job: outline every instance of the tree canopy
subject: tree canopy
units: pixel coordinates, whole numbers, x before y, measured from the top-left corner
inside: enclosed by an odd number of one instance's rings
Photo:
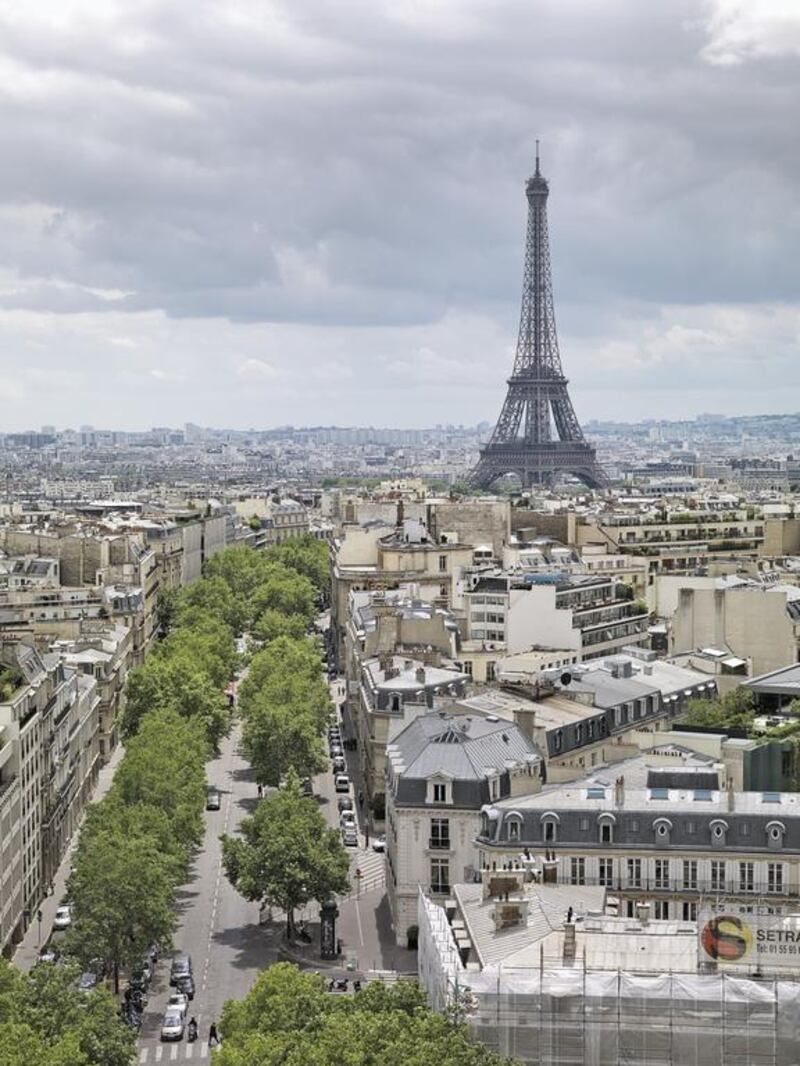
[[[222,835],[223,863],[228,880],[247,900],[270,903],[286,911],[288,928],[292,927],[294,910],[312,900],[322,902],[332,895],[345,892],[349,886],[348,876],[349,860],[337,831],[328,826],[314,799],[303,796],[298,777],[290,770],[282,788],[259,803],[253,815],[242,820],[238,837]]]
[[[230,1001],[225,1005],[221,1022],[223,1042],[214,1059],[218,1066],[340,1066],[344,1061],[349,1066],[462,1066],[501,1066],[510,1062],[470,1039],[466,1027],[428,1009],[423,991],[414,983],[402,980],[389,987],[375,981],[353,996],[329,996],[322,976],[303,972],[288,963],[280,963],[261,973],[250,993],[240,1002]]]
[[[29,974],[18,973],[5,959],[0,958],[0,1066],[130,1066],[136,1058],[134,1033],[119,1019],[115,1003],[107,989],[99,987],[90,992],[78,991],[75,983],[78,973],[75,967],[40,964]]]
[[[750,689],[739,686],[718,699],[697,699],[689,701],[687,709],[681,717],[681,722],[690,725],[724,729],[728,728],[743,729],[749,733],[752,729],[755,715],[755,699]]]

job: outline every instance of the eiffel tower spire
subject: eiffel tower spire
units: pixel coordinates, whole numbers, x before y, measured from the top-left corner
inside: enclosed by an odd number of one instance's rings
[[[508,393],[489,443],[481,449],[479,462],[470,474],[470,483],[476,487],[489,487],[494,480],[507,473],[517,473],[524,487],[553,484],[560,475],[572,474],[591,487],[604,487],[608,477],[597,462],[594,449],[586,442],[571,403],[560,359],[554,311],[546,207],[550,187],[540,171],[539,144],[537,139],[535,171],[526,184],[528,214],[519,336]]]

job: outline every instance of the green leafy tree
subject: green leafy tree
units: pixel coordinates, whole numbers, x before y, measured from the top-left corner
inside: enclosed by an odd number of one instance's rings
[[[298,778],[291,770],[283,787],[260,803],[252,816],[243,819],[238,837],[222,836],[223,864],[229,881],[246,899],[278,906],[286,912],[288,933],[293,929],[295,909],[313,900],[321,901],[347,890],[349,862],[338,832],[328,826],[315,801],[302,795]]]
[[[178,616],[178,626],[166,641],[157,646],[155,653],[162,657],[183,653],[194,659],[197,668],[206,672],[218,688],[223,688],[230,679],[237,665],[236,642],[232,628],[217,616],[199,607],[182,607]]]
[[[254,589],[249,598],[251,617],[258,618],[264,610],[273,609],[288,615],[293,614],[301,615],[310,621],[316,612],[314,587],[309,579],[288,567],[273,563],[265,572],[259,585]]]
[[[263,689],[250,703],[243,725],[242,740],[243,750],[251,764],[258,782],[265,785],[277,786],[286,772],[291,769],[301,778],[314,776],[326,767],[326,759],[317,723],[311,715],[293,703],[275,702]]]
[[[183,590],[180,598],[178,620],[186,624],[183,613],[196,608],[205,614],[215,617],[236,632],[241,630],[245,617],[244,597],[233,589],[223,576],[211,576],[199,579]]]
[[[29,975],[18,974],[5,960],[0,960],[0,1063],[18,1063],[25,1066],[94,1066],[128,1066],[135,1059],[135,1038],[131,1030],[119,1018],[114,1000],[103,985],[86,994],[75,987],[76,967],[43,965],[35,967]]]
[[[205,762],[210,752],[203,733],[196,724],[183,718],[171,711],[154,711],[143,720],[139,733],[128,742],[126,754],[116,772],[112,793],[125,805],[150,804],[168,815],[174,836],[185,845],[197,844],[201,838],[206,791]]]
[[[73,903],[73,921],[67,939],[69,951],[85,964],[98,957],[113,967],[115,991],[118,991],[119,968],[137,966],[152,942],[169,944],[175,920],[173,905],[175,869],[169,858],[162,853],[154,837],[148,835],[126,836],[113,825],[96,825],[94,831],[81,840],[69,882],[69,890]]]
[[[308,627],[308,622],[306,616],[294,614],[287,614],[273,608],[268,608],[261,612],[251,628],[252,635],[257,640],[268,643],[282,636],[286,636],[293,640],[301,640],[305,637]]]
[[[327,596],[330,585],[330,557],[328,543],[318,540],[308,535],[304,536],[286,541],[267,550],[266,556],[269,560],[279,562],[284,566],[289,567],[308,578],[318,593]]]
[[[354,997],[330,997],[327,993],[321,976],[303,973],[285,962],[264,970],[244,1001],[226,1003],[221,1020],[223,1042],[215,1060],[218,1066],[339,1066],[345,1060],[348,1066],[465,1066],[501,1066],[509,1061],[471,1040],[464,1025],[429,1010],[419,986],[403,980],[388,988],[375,981]]]
[[[274,699],[288,701],[296,692],[296,700],[307,700],[307,708],[319,722],[322,729],[330,707],[330,698],[327,686],[322,678],[321,656],[318,649],[310,639],[293,640],[287,635],[274,640],[252,658],[248,675],[239,687],[239,705],[242,712],[246,715],[251,699],[268,685]]]
[[[204,574],[206,578],[222,578],[236,599],[247,600],[257,585],[261,582],[265,564],[263,556],[249,548],[229,548],[214,555],[205,565]]]
[[[748,732],[752,731],[755,715],[755,698],[750,690],[740,686],[718,699],[709,700],[701,699],[690,700],[680,721],[686,724],[721,729],[732,728],[743,729]]]
[[[176,589],[160,589],[157,597],[156,614],[158,631],[162,638],[167,636],[174,624],[178,608],[179,594]]]
[[[222,691],[189,653],[181,650],[174,654],[153,656],[143,665],[130,672],[126,701],[121,720],[122,735],[127,738],[134,736],[148,716],[157,711],[171,712],[184,718],[191,719],[202,728],[209,743],[215,750],[229,727],[230,720],[228,708]]]

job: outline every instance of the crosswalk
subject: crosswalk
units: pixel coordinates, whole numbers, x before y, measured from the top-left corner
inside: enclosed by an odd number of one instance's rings
[[[142,1048],[139,1054],[139,1060],[140,1066],[152,1063],[183,1062],[208,1060],[210,1052],[209,1046],[207,1041],[195,1043],[178,1042],[171,1044],[159,1044],[155,1046],[149,1046]]]
[[[385,854],[362,848],[351,860],[351,883],[353,887],[349,898],[361,893],[380,887],[385,884]],[[357,869],[360,873],[360,880],[356,874]]]

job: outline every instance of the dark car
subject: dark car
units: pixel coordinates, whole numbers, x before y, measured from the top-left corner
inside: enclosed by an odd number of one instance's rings
[[[186,995],[189,1000],[193,1000],[195,995],[195,986],[192,974],[177,977],[174,984],[178,991]]]
[[[147,990],[149,983],[146,975],[144,971],[140,969],[136,969],[130,974],[129,984],[132,989],[144,992]]]
[[[177,986],[177,981],[185,977],[191,978],[193,973],[192,967],[191,956],[184,954],[174,956],[172,961],[170,975],[170,986]]]
[[[218,811],[221,807],[221,796],[219,791],[215,789],[210,789],[207,794],[206,806],[206,810],[211,811]]]
[[[337,799],[337,806],[340,813],[346,810],[353,810],[353,800],[348,796],[339,796]]]

